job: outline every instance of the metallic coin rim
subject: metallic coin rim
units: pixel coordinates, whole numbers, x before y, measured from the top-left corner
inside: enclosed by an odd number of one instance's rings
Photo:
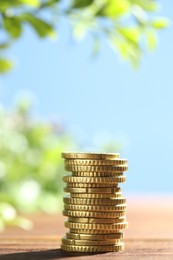
[[[76,239],[81,240],[79,239],[88,240],[100,240],[115,239],[113,238],[117,239],[121,239],[124,238],[124,234],[123,232],[115,233],[111,234],[113,233],[105,234],[95,234],[97,235],[91,234],[78,234],[67,232],[66,235],[67,238],[72,239]]]
[[[89,230],[87,229],[102,230],[119,230],[126,229],[128,226],[128,222],[125,222],[110,224],[105,223],[107,224],[102,223],[104,224],[92,223],[93,224],[89,223],[81,223],[71,222],[65,221],[65,227],[72,229],[85,229]]]
[[[103,153],[81,152],[62,152],[61,155],[62,158],[67,159],[110,159],[119,158],[120,156],[120,154],[118,153]]]
[[[74,188],[118,188],[118,183],[111,182],[113,183],[67,183],[67,187]]]
[[[65,165],[65,169],[66,171],[77,172],[124,172],[128,171],[128,165],[111,166],[107,165],[101,166],[81,166],[69,165]]]
[[[110,212],[111,211],[107,212],[93,211],[77,211],[67,210],[63,210],[63,215],[69,217],[84,217],[88,218],[86,217],[97,218],[116,218],[126,216],[126,211]]]
[[[74,205],[81,205],[79,204],[84,205],[113,205],[111,206],[122,204],[126,204],[126,198],[117,198],[113,199],[109,198],[105,199],[101,198],[97,199],[98,198],[91,199],[93,198],[78,198],[64,197],[63,199],[64,203]]]
[[[106,172],[108,173],[102,172],[72,172],[72,175],[70,176],[83,177],[115,177],[124,176],[123,173],[124,172]]]
[[[80,240],[76,239],[70,239],[66,237],[63,237],[61,240],[63,244],[70,245],[88,246],[99,246],[104,245],[102,246],[111,245],[119,244],[122,241],[119,239],[115,239],[99,240],[86,240],[78,239]]]
[[[117,198],[121,198],[122,196],[122,192],[117,193],[119,192],[111,194],[107,193],[106,194],[102,193],[104,194],[97,193],[99,194],[95,193],[94,194],[90,193],[72,193],[70,194],[72,198],[94,198],[92,199],[96,198],[94,199],[98,198],[97,199],[103,198],[101,199],[110,198],[114,199]]]
[[[69,183],[81,183],[79,184],[83,183],[88,184],[93,183],[94,185],[94,183],[98,184],[113,183],[125,182],[126,180],[126,176],[107,177],[84,177],[68,176],[64,176],[63,179],[64,182]]]
[[[108,223],[107,224],[119,223],[126,222],[126,217],[124,216],[125,217],[113,218],[90,218],[74,217],[68,217],[68,222],[83,223],[93,224],[96,223],[102,224],[106,223],[104,224]]]
[[[114,212],[118,211],[122,211],[126,209],[127,205],[126,204],[122,204],[111,206],[112,205],[108,206],[102,206],[98,205],[100,206],[92,205],[79,205],[65,204],[64,202],[64,209],[67,210],[84,211],[104,211],[102,212],[109,211]]]
[[[88,229],[72,229],[71,227],[70,232],[70,233],[81,234],[79,233],[88,234],[92,234],[96,235],[103,234],[118,233],[123,231],[122,229],[108,230],[104,230]]]
[[[105,166],[103,165],[107,166],[105,165],[111,166],[126,165],[128,164],[128,160],[126,159],[114,158],[116,159],[106,159],[108,160],[94,159],[95,160],[91,159],[66,159],[64,162],[65,165],[69,165],[84,166],[101,166],[101,165]]]
[[[101,194],[105,193],[103,194],[112,194],[120,191],[121,193],[122,191],[123,190],[119,187],[108,187],[92,188],[82,188],[72,187],[66,186],[64,189],[65,192],[72,193],[76,193],[81,194],[79,193],[93,194],[97,193]]]
[[[115,245],[107,246],[108,245],[104,246],[82,246],[70,245],[66,245],[62,243],[61,245],[61,249],[66,251],[83,252],[101,252],[118,251],[123,251],[124,249],[124,243],[122,242],[120,243]]]

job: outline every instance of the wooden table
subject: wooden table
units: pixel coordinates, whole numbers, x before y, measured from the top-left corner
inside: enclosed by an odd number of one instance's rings
[[[82,254],[67,253],[60,250],[60,238],[65,234],[66,230],[63,223],[64,219],[61,215],[47,216],[49,215],[38,215],[28,216],[34,223],[34,227],[32,231],[28,232],[15,228],[9,228],[0,235],[0,259],[20,260],[21,259],[71,259],[69,260],[78,259],[78,260],[85,259],[98,259],[102,260],[107,259],[111,260],[116,258],[116,260],[131,259],[135,260],[136,259],[173,259],[173,196],[165,196],[155,197],[151,196],[145,197],[135,196],[128,199],[128,207],[127,216],[129,223],[129,228],[126,232],[125,239],[125,251],[121,253],[110,253],[86,255],[81,253]]]

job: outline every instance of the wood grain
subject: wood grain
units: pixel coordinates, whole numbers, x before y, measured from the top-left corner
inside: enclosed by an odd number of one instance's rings
[[[157,197],[149,196],[140,196],[139,195],[128,198],[128,205],[127,218],[129,222],[129,228],[126,232],[125,237],[125,251],[121,253],[91,254],[90,255],[73,253],[66,253],[59,249],[60,245],[60,240],[67,230],[65,229],[64,222],[65,218],[60,214],[51,216],[47,215],[38,215],[26,216],[34,222],[34,227],[32,231],[27,232],[17,228],[9,228],[0,234],[0,259],[45,259],[79,259],[77,260],[86,259],[94,259],[98,258],[111,260],[116,258],[116,260],[133,259],[173,259],[173,196],[161,196]]]

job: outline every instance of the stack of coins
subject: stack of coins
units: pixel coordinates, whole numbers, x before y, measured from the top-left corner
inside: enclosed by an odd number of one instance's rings
[[[70,196],[64,197],[64,206],[63,215],[68,217],[68,219],[65,223],[65,227],[69,228],[69,231],[63,239],[62,237],[61,249],[68,251],[79,252],[99,252],[120,251],[124,251],[124,242],[121,241],[124,236],[123,230],[126,229],[128,224],[126,220],[126,199],[122,197],[122,191],[118,184],[126,181],[126,177],[122,173],[128,170],[127,161],[126,159],[121,159],[119,154],[111,153],[62,153],[62,158],[65,158],[65,170],[70,172],[73,174],[63,177],[64,182],[66,182],[65,192],[70,193]]]

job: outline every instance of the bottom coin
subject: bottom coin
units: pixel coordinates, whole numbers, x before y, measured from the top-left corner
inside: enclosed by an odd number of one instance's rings
[[[112,245],[119,244],[121,242],[120,239],[116,239],[102,240],[91,240],[71,239],[65,237],[63,238],[62,239],[62,243],[66,245],[70,245],[83,246],[93,246],[108,245]]]
[[[86,252],[90,253],[95,252],[108,252],[113,251],[111,252],[115,251],[113,252],[123,251],[124,249],[124,244],[122,241],[121,243],[113,245],[99,246],[83,246],[71,245],[67,245],[62,243],[61,245],[61,249],[66,251],[75,252]]]
[[[70,239],[76,239],[80,240],[78,239],[85,240],[103,240],[118,239],[122,239],[124,237],[124,233],[120,232],[118,233],[102,234],[83,234],[69,233],[70,232],[66,233],[66,237]]]

